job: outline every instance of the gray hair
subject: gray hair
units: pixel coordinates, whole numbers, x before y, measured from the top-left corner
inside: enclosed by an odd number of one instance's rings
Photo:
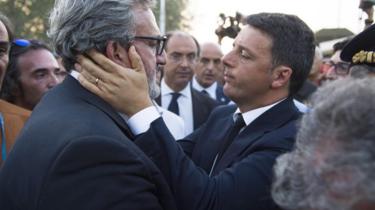
[[[374,66],[370,66],[365,64],[360,64],[362,65],[354,65],[351,67],[350,68],[350,73],[349,73],[351,77],[358,78],[363,78],[369,76],[371,74],[375,74],[375,68]]]
[[[103,53],[109,40],[114,41],[126,46],[129,40],[135,33],[135,28],[133,8],[138,5],[146,7],[153,7],[154,0],[56,0],[54,7],[51,12],[49,21],[50,23],[50,29],[47,34],[51,39],[57,53],[61,55],[64,64],[67,70],[72,69],[74,64],[76,55],[87,52],[91,49],[95,49]]]
[[[272,195],[276,203],[283,208],[291,210],[331,210],[336,209],[349,210],[360,203],[375,204],[375,128],[375,79],[371,78],[357,79],[348,78],[338,80],[330,83],[318,90],[312,98],[313,109],[302,118],[299,131],[297,135],[296,146],[293,151],[279,157],[275,166],[275,179],[272,189]]]

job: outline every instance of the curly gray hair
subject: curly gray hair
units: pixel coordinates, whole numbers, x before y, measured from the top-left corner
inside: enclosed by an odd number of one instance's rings
[[[296,148],[291,152],[279,157],[275,166],[275,179],[272,189],[272,195],[274,199],[281,207],[291,210],[331,210],[335,209],[350,210],[364,204],[375,205],[375,128],[375,79],[371,78],[357,79],[348,78],[330,83],[318,90],[312,99],[313,109],[303,117],[297,137]]]
[[[64,64],[67,70],[73,69],[76,55],[86,52],[91,49],[95,49],[103,53],[108,41],[116,41],[126,46],[130,37],[134,36],[135,30],[133,7],[139,5],[146,7],[152,7],[155,0],[56,0],[54,7],[51,12],[49,21],[51,26],[47,34],[51,39],[56,51],[63,59]]]

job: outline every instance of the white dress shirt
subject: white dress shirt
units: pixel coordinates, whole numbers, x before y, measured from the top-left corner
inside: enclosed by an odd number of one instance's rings
[[[154,102],[154,106],[149,107],[136,114],[130,118],[124,114],[120,113],[120,115],[128,125],[132,132],[136,135],[140,134],[148,130],[152,122],[159,117],[162,116],[163,119],[167,127],[172,135],[176,140],[181,139],[186,136],[185,133],[185,129],[184,122],[181,117],[159,106]],[[72,70],[70,74],[73,78],[77,79],[80,73],[74,70]]]
[[[265,112],[284,100],[286,99],[282,99],[270,105],[269,105],[252,110],[248,111],[249,112],[242,113],[243,118],[245,122],[246,126],[248,125],[256,119]],[[239,109],[237,107],[237,109],[233,115],[233,119],[235,119],[234,116],[239,113],[241,113]]]
[[[192,87],[194,88],[200,92],[204,90],[207,92],[212,99],[217,100],[216,90],[217,88],[217,82],[215,82],[210,86],[206,88],[205,88],[199,84],[197,80],[196,81],[196,76],[194,76],[192,80]]]
[[[179,109],[179,115],[183,120],[185,124],[185,135],[187,135],[191,133],[194,129],[193,113],[192,100],[190,85],[190,83],[188,83],[188,84],[184,89],[179,92],[181,94],[177,101]],[[168,109],[168,107],[171,101],[172,97],[171,93],[175,92],[165,83],[164,79],[162,79],[161,84],[161,107],[165,109]]]
[[[177,140],[181,139],[185,137],[185,125],[183,119],[179,116],[172,112],[159,106],[155,103],[155,106],[157,106],[157,108],[163,119],[166,125],[170,132],[176,140]]]

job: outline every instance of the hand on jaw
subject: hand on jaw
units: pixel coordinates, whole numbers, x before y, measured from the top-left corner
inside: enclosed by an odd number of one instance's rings
[[[77,59],[78,63],[74,67],[81,73],[78,79],[82,86],[100,97],[113,106],[116,110],[125,114],[130,117],[145,108],[153,105],[149,96],[149,91],[146,73],[141,59],[133,46],[131,46],[129,50],[129,60],[130,58],[132,68],[126,68],[116,63],[94,50],[90,51],[87,56],[79,55]]]

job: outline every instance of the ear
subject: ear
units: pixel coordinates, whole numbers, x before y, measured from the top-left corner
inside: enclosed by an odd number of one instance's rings
[[[281,65],[281,66],[276,67],[272,72],[272,80],[271,87],[277,89],[284,87],[288,87],[289,85],[289,83],[293,70],[289,67]]]
[[[130,63],[127,49],[117,42],[111,41],[109,41],[106,47],[106,53],[107,57],[116,63],[122,66],[126,67],[130,67]]]

